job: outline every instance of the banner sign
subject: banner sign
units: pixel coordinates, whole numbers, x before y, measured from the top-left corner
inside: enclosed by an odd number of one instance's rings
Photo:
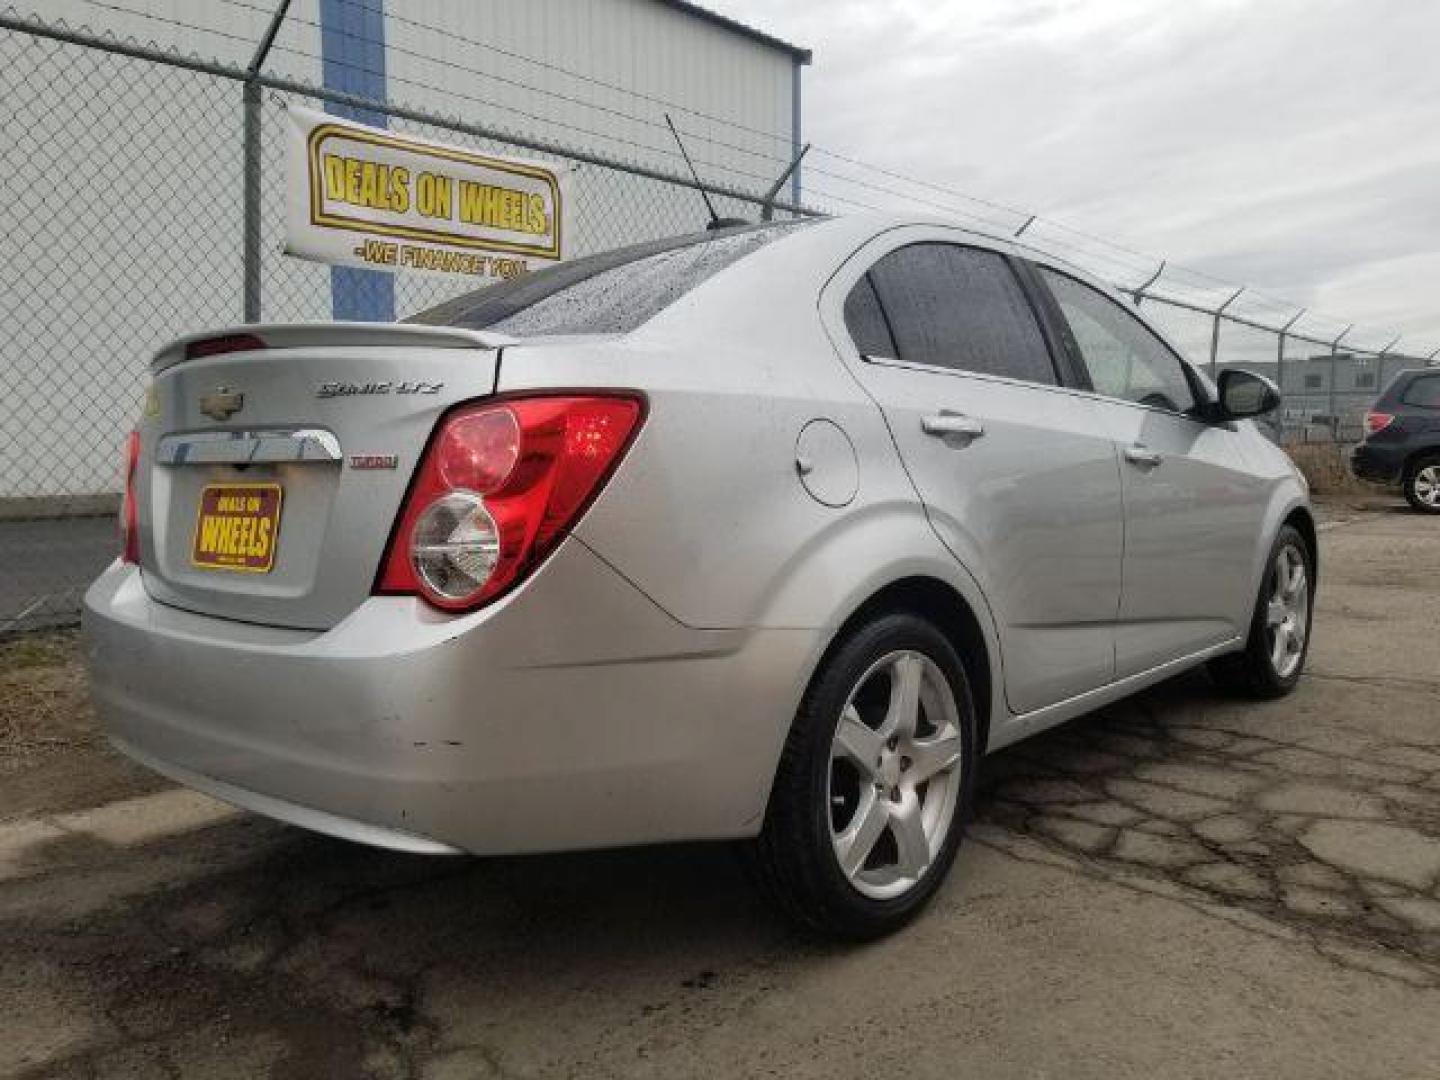
[[[395,271],[415,271],[493,279],[514,277],[563,259],[568,242],[568,170],[538,163],[482,154],[459,147],[404,136],[303,108],[290,108],[287,144],[287,253],[320,262]]]

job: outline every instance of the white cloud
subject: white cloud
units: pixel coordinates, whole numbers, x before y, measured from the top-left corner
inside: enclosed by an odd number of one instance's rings
[[[1440,68],[1430,56],[1440,35],[1440,5],[1431,0],[811,0],[716,0],[725,13],[816,50],[804,87],[806,137],[819,145],[903,173],[1050,216],[1068,224],[1369,326],[1440,345],[1440,304],[1434,287],[1440,241]],[[847,171],[817,155],[805,177],[811,190],[846,190],[824,171]]]

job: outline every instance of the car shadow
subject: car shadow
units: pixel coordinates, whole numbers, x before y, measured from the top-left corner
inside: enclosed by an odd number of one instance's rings
[[[719,987],[759,994],[773,966],[846,964],[854,950],[814,941],[774,917],[751,888],[732,844],[696,844],[573,854],[475,859],[412,856],[367,849],[245,815],[205,828],[122,848],[71,835],[34,845],[22,876],[0,882],[0,947],[21,974],[60,967],[74,976],[82,998],[71,1007],[102,1011],[114,1028],[161,1054],[167,1040],[205,1030],[262,1031],[284,1042],[288,1075],[347,1075],[336,1046],[417,1054],[454,1026],[530,1021],[577,998],[595,1002],[602,1017],[611,999],[653,1009],[683,1008],[688,996]],[[1140,813],[1135,792],[1115,799],[1115,782],[1197,798],[1135,777],[1148,771],[1195,767],[1196,755],[1212,755],[1201,719],[1228,702],[1202,673],[1184,676],[987,758],[974,809],[982,826],[1065,846],[1068,852],[1146,869],[1115,846],[1138,837],[1176,846],[1185,827],[1159,807]],[[122,1045],[111,1038],[78,1049],[70,1064],[83,1072]],[[1081,852],[1085,808],[1110,835],[1104,846]],[[1183,873],[1190,863],[1149,867],[1159,876]],[[1099,823],[1119,810],[1125,824]],[[907,947],[881,941],[873,949]]]
[[[116,921],[144,920],[181,948],[208,947],[233,932],[249,933],[270,922],[289,933],[322,932],[339,921],[360,919],[379,935],[443,924],[444,949],[492,952],[524,939],[528,951],[575,948],[583,940],[646,940],[647,949],[672,947],[682,955],[722,940],[731,949],[746,941],[758,949],[809,943],[771,915],[748,881],[737,843],[697,843],[589,852],[478,858],[405,855],[327,838],[243,813],[223,823],[123,848],[71,833],[36,845],[27,852],[26,875],[0,885],[0,892],[33,889],[38,906],[23,912],[31,927],[68,920],[66,881],[82,880],[86,914]],[[1113,736],[1163,738],[1167,714],[1219,699],[1208,678],[1181,675],[1153,690],[986,757],[977,792],[976,813],[982,821],[995,815],[1000,787],[1044,761],[1046,770],[1064,772],[1069,758],[1082,775],[1093,744]],[[105,882],[117,883],[115,897],[103,897]]]

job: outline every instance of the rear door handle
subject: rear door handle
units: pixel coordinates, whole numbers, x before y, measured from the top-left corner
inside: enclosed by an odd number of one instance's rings
[[[925,434],[937,437],[957,436],[969,440],[984,436],[984,426],[979,420],[965,415],[943,410],[941,413],[923,416],[921,420],[921,427]]]
[[[1136,443],[1124,448],[1123,455],[1128,462],[1141,467],[1150,468],[1157,467],[1161,464],[1163,459],[1161,454],[1147,448],[1142,444]]]

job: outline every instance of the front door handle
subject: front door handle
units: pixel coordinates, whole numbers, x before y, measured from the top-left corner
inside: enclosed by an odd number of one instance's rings
[[[941,438],[958,437],[968,441],[984,435],[984,426],[979,420],[965,415],[943,410],[941,413],[923,416],[921,420],[921,427],[925,434]]]
[[[1142,444],[1137,443],[1125,447],[1123,454],[1127,461],[1137,466],[1148,468],[1158,467],[1162,462],[1162,455],[1146,447]]]

